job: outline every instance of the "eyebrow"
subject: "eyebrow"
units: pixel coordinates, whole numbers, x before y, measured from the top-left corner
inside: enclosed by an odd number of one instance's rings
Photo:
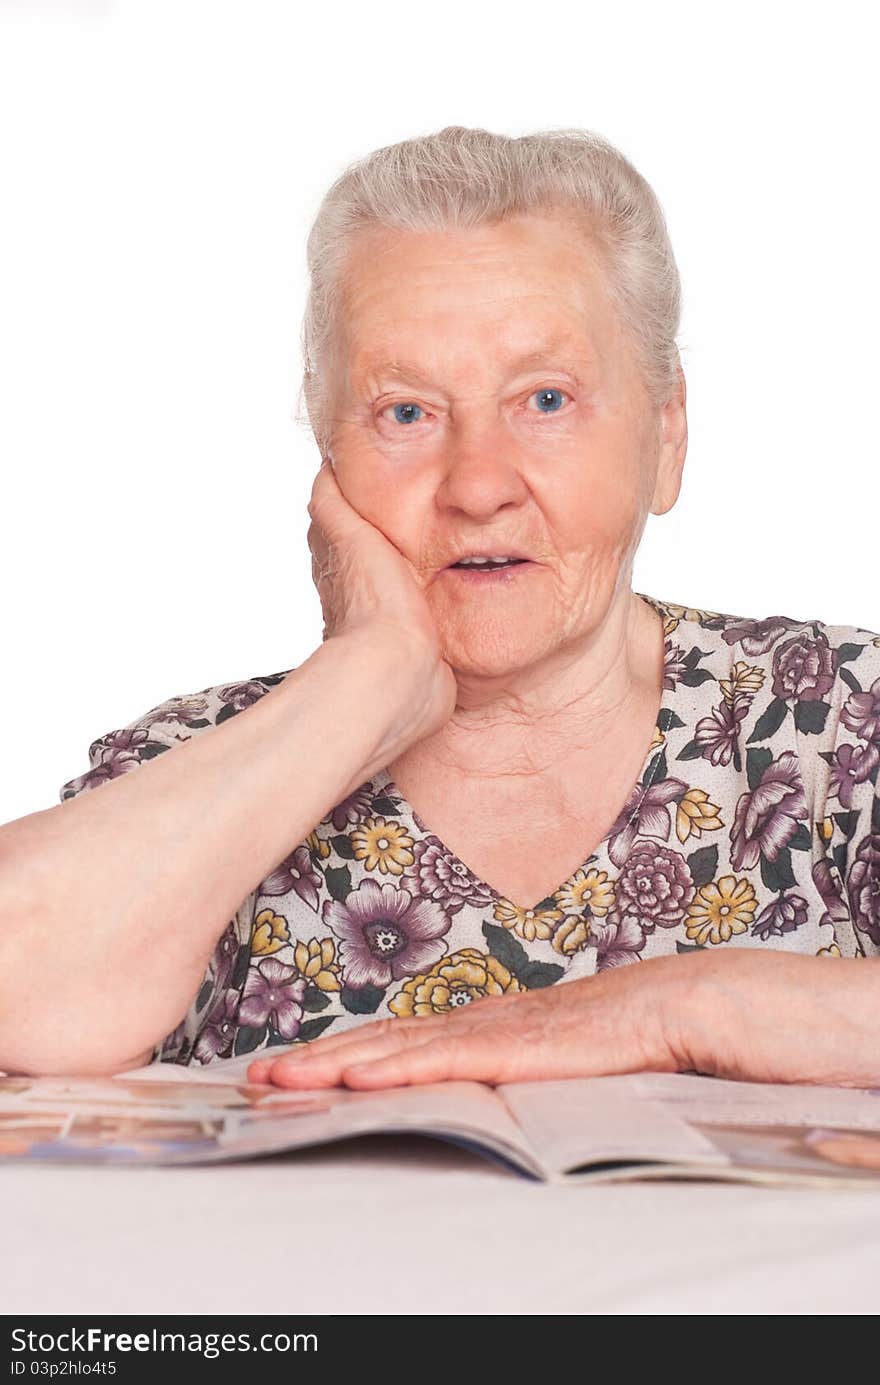
[[[589,363],[589,358],[581,356],[570,342],[550,341],[543,346],[511,359],[507,363],[508,374],[521,373],[527,369],[545,364],[553,357],[557,357],[557,363],[577,380],[579,370]],[[413,365],[408,365],[397,360],[388,360],[375,363],[369,361],[356,372],[361,379],[368,375],[380,375],[410,381],[427,386],[434,383],[433,379]]]

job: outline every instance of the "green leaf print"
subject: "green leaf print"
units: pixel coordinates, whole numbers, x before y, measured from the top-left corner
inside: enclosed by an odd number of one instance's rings
[[[368,985],[358,988],[343,987],[340,996],[343,1007],[351,1013],[358,1014],[366,1014],[375,1013],[385,994],[384,990],[373,986]]]
[[[491,955],[516,976],[517,981],[522,981],[522,973],[535,965],[525,949],[507,928],[499,928],[497,924],[483,924],[481,930]]]
[[[810,831],[806,823],[800,821],[796,832],[787,845],[787,850],[811,851],[812,845]]]
[[[333,1022],[334,1016],[322,1016],[322,1017],[306,1021],[301,1026],[297,1035],[297,1040],[308,1041],[316,1039]]]
[[[350,837],[344,834],[339,834],[331,838],[330,844],[341,859],[352,860],[355,858],[355,851]]]
[[[316,986],[312,985],[307,988],[301,1003],[305,1012],[318,1012],[325,1009],[330,1003],[330,999],[328,995],[322,991]]]
[[[343,902],[352,890],[352,882],[349,868],[346,866],[337,868],[328,868],[325,872],[324,878],[331,898],[339,902]]]
[[[773,761],[773,752],[768,748],[762,749],[748,749],[747,754],[747,776],[749,787],[753,792],[759,787],[766,771]]]
[[[830,705],[817,699],[812,701],[801,701],[796,704],[794,718],[798,730],[807,734],[819,734],[823,731],[830,709]]]
[[[769,739],[773,736],[783,723],[788,711],[788,706],[786,700],[781,698],[774,698],[758,720],[747,743]]]
[[[234,1046],[234,1055],[237,1056],[251,1052],[263,1043],[267,1034],[267,1025],[258,1028],[247,1026],[241,1026],[236,1035]]]
[[[697,850],[687,857],[687,862],[696,890],[700,888],[714,879],[718,861],[718,846],[709,846]]]
[[[565,968],[560,965],[547,963],[533,962],[520,971],[516,979],[529,990],[536,989],[554,984],[565,974]]]
[[[792,870],[790,852],[786,849],[782,849],[773,863],[762,855],[760,862],[761,877],[768,890],[778,892],[795,887],[796,881]]]

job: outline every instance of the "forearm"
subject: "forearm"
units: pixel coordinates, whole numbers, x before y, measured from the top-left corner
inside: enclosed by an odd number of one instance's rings
[[[667,1019],[680,1067],[741,1080],[807,1083],[880,1088],[880,966],[876,960],[821,957],[790,953],[731,949],[726,952],[681,957]]]
[[[335,805],[375,770],[392,751],[396,733],[389,691],[402,651],[356,634],[330,640],[253,706],[128,773],[72,800],[0,827],[0,1069],[22,1072],[98,1072],[126,1066],[175,1028],[195,996],[217,941],[242,901]]]

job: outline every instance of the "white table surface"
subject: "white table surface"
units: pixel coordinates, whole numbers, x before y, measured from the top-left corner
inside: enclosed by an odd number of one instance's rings
[[[729,1314],[875,1314],[880,1304],[880,1190],[775,1189],[711,1183],[655,1183],[558,1187],[527,1181],[464,1150],[421,1137],[370,1136],[293,1154],[217,1167],[151,1169],[6,1165],[0,1168],[0,1199],[4,1236],[0,1292],[3,1313],[392,1314]]]

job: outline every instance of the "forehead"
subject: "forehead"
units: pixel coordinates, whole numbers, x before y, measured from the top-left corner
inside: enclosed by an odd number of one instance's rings
[[[415,363],[425,349],[434,362],[445,351],[490,353],[493,363],[528,368],[558,353],[587,359],[602,355],[614,326],[599,253],[584,230],[569,216],[521,216],[483,227],[414,233],[373,227],[357,236],[343,269],[337,332],[351,374],[359,376],[376,368]]]

